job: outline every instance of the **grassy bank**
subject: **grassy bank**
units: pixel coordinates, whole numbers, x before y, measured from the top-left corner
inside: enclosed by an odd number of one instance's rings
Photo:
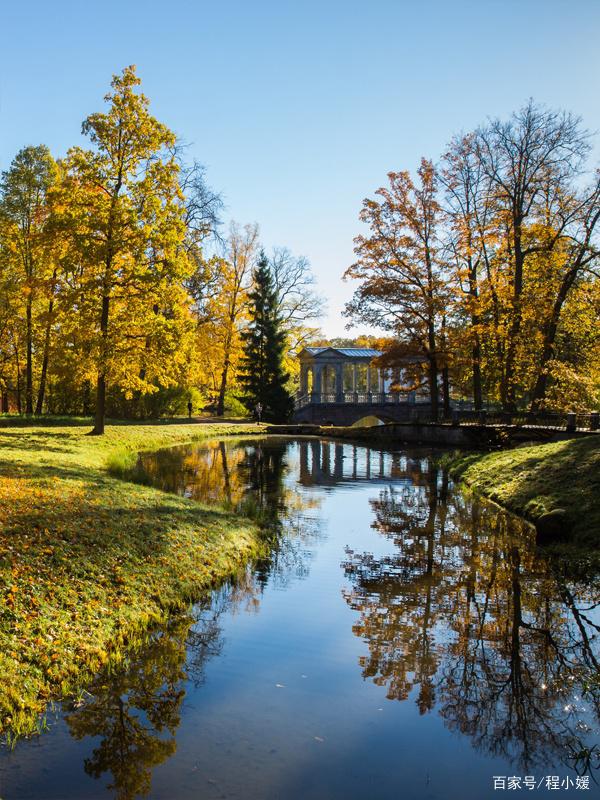
[[[16,735],[34,732],[42,723],[41,716],[48,700],[75,693],[103,664],[121,659],[124,648],[136,644],[152,624],[163,620],[170,611],[185,606],[207,588],[235,571],[243,561],[261,549],[257,527],[249,520],[146,487],[120,481],[114,475],[131,463],[133,453],[207,437],[258,432],[257,425],[169,425],[108,426],[104,437],[86,437],[87,427],[61,426],[0,429],[0,689],[0,733]]]
[[[510,510],[533,522],[543,513],[559,508],[564,509],[575,543],[588,547],[600,546],[600,436],[582,438],[541,445],[525,446],[493,453],[456,453],[443,459],[453,475],[461,479],[472,488]]]

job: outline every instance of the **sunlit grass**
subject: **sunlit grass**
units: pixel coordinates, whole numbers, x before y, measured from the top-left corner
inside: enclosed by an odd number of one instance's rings
[[[452,472],[475,490],[482,493],[512,511],[534,521],[542,514],[557,508],[564,508],[575,542],[596,547],[600,544],[600,435],[547,444],[521,447],[488,454],[459,452],[447,460]]]
[[[121,660],[126,649],[142,642],[151,626],[163,620],[170,611],[184,606],[237,569],[244,560],[260,551],[261,543],[256,522],[222,509],[204,507],[189,500],[113,477],[126,474],[139,450],[148,450],[205,437],[258,432],[255,425],[153,425],[109,426],[104,437],[87,437],[87,426],[0,428],[0,693],[0,731],[10,738],[42,730],[45,724],[44,711],[49,700],[76,694],[102,665]]]

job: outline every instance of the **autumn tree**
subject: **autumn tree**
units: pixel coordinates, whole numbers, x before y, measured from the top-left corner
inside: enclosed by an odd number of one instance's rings
[[[72,148],[66,158],[65,217],[72,246],[72,270],[79,275],[78,287],[84,306],[77,312],[89,318],[96,378],[96,400],[94,434],[103,434],[107,386],[110,380],[129,391],[156,391],[154,379],[158,374],[164,383],[171,380],[170,370],[177,343],[177,318],[171,311],[179,298],[168,298],[166,313],[161,313],[167,289],[174,289],[187,273],[188,263],[182,244],[185,234],[183,199],[178,180],[179,168],[173,151],[175,135],[151,115],[147,98],[135,90],[140,82],[132,65],[112,79],[112,91],[104,98],[109,105],[107,112],[91,114],[83,123],[82,130],[91,139],[92,149]]]
[[[24,321],[23,333],[25,377],[25,413],[32,414],[34,410],[34,363],[36,347],[36,334],[43,331],[37,350],[42,352],[41,374],[36,412],[41,413],[45,389],[52,306],[56,280],[56,269],[53,264],[50,244],[46,231],[49,214],[47,196],[57,178],[57,167],[47,147],[42,145],[25,147],[17,154],[8,170],[2,174],[0,185],[0,234],[2,241],[4,271],[13,289],[21,297],[13,296],[12,315],[19,316],[18,304],[22,301]]]
[[[247,304],[248,294],[252,281],[252,268],[258,244],[259,226],[246,224],[242,230],[236,223],[232,223],[226,243],[225,256],[216,262],[215,292],[210,302],[208,312],[210,316],[212,331],[219,349],[219,381],[217,403],[217,415],[223,415],[225,407],[225,400],[229,382],[231,369],[236,366],[241,354],[241,340],[240,336],[243,322],[247,319],[248,308]]]
[[[600,253],[600,242],[598,236],[600,216],[600,175],[597,175],[593,184],[585,190],[572,189],[564,202],[561,194],[562,209],[553,229],[553,235],[558,240],[553,250],[551,292],[547,306],[548,312],[542,318],[540,351],[536,366],[536,377],[531,394],[531,404],[534,411],[544,405],[554,376],[554,383],[560,380],[564,369],[559,368],[565,361],[567,343],[579,337],[580,346],[576,348],[576,359],[580,364],[594,358],[600,343],[597,326],[600,309],[600,272],[597,267]]]
[[[548,111],[530,102],[507,121],[495,120],[468,135],[453,139],[443,159],[439,173],[445,190],[443,203],[447,226],[446,244],[454,269],[460,318],[466,337],[458,329],[455,342],[459,348],[470,344],[474,404],[481,408],[483,389],[509,411],[529,400],[534,410],[544,404],[549,383],[561,377],[561,325],[573,326],[564,316],[565,303],[571,295],[571,308],[582,307],[576,300],[582,286],[593,283],[593,268],[597,255],[596,231],[599,207],[598,177],[586,188],[582,179],[590,139],[577,118],[562,112]]]
[[[597,313],[600,200],[599,176],[586,176],[586,159],[591,144],[578,119],[564,112],[547,110],[531,102],[506,121],[493,120],[471,133],[453,138],[436,170],[430,165],[429,204],[421,165],[421,198],[406,173],[390,173],[390,188],[377,192],[383,200],[365,201],[360,218],[371,226],[372,235],[356,239],[358,261],[346,274],[362,282],[347,310],[353,318],[395,332],[397,341],[383,356],[389,362],[402,356],[422,354],[429,366],[429,384],[441,372],[447,410],[450,378],[456,391],[471,393],[476,410],[482,408],[484,396],[510,411],[528,404],[535,410],[545,406],[581,408],[596,405],[600,394],[594,356],[600,344],[589,323]]]
[[[423,159],[417,173],[418,182],[414,183],[408,172],[389,172],[389,186],[376,190],[377,199],[364,199],[360,219],[370,227],[370,235],[355,237],[355,250],[357,261],[345,272],[345,277],[361,282],[345,312],[350,318],[394,333],[404,354],[422,357],[426,365],[433,416],[438,414],[439,377],[445,355],[441,346],[442,327],[448,299],[447,270],[442,251],[441,209],[438,198],[438,180],[432,162]]]
[[[527,292],[532,263],[541,256],[549,260],[550,280],[554,283],[557,269],[564,274],[559,278],[550,320],[543,324],[546,354],[541,360],[539,385],[534,389],[534,400],[540,401],[545,391],[545,366],[550,357],[555,330],[563,303],[561,296],[570,290],[579,271],[593,256],[589,247],[598,217],[598,190],[596,184],[588,193],[579,193],[575,187],[590,147],[588,134],[581,127],[580,121],[569,113],[542,109],[531,101],[507,121],[495,120],[476,131],[474,146],[478,164],[489,184],[487,202],[493,204],[497,240],[493,256],[499,263],[506,308],[506,346],[500,392],[501,402],[506,409],[515,410],[520,393],[526,390],[518,373],[519,350],[529,339],[526,322],[527,312],[536,302],[535,296],[528,298]],[[566,244],[567,250],[562,269],[551,257]]]

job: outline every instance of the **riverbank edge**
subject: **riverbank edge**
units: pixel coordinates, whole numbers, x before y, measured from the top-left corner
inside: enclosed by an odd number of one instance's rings
[[[560,510],[564,511],[565,543],[558,548],[568,551],[569,547],[589,551],[597,550],[600,545],[600,439],[589,437],[542,444],[525,445],[493,452],[453,451],[441,456],[439,463],[447,469],[455,480],[459,480],[472,491],[489,499],[508,511],[521,517],[535,526],[543,515]]]
[[[173,613],[185,609],[209,590],[237,573],[248,561],[263,554],[265,546],[257,523],[218,507],[208,506],[149,487],[118,480],[119,474],[139,453],[204,439],[263,434],[263,427],[253,424],[110,425],[104,437],[87,437],[85,427],[51,425],[0,429],[0,672],[0,737],[8,741],[42,731],[46,723],[44,713],[49,703],[77,695],[101,668],[118,665],[148,638],[149,632]]]
[[[268,426],[266,432],[271,435],[304,436],[350,441],[373,446],[388,446],[417,445],[447,448],[446,452],[437,462],[448,469],[452,476],[471,490],[535,526],[541,516],[559,509],[564,510],[565,543],[553,547],[558,552],[573,552],[579,559],[584,552],[600,548],[600,437],[597,432],[580,431],[570,434],[565,432],[513,426],[465,426],[458,429],[448,425],[432,425],[408,423],[395,423],[380,426],[360,427],[340,427],[308,425]],[[437,436],[440,430],[445,433],[461,430],[463,437],[458,448],[451,438],[440,440]],[[600,569],[600,554],[594,553],[594,561]],[[427,431],[433,435],[422,435]]]
[[[486,450],[511,447],[525,443],[544,443],[576,439],[593,438],[600,443],[600,432],[579,430],[569,433],[560,429],[541,428],[533,426],[501,425],[484,425],[478,424],[454,426],[448,423],[413,422],[393,422],[379,425],[357,426],[336,426],[307,423],[303,424],[269,425],[266,429],[267,434],[295,437],[300,436],[311,436],[346,439],[376,444],[411,445]]]

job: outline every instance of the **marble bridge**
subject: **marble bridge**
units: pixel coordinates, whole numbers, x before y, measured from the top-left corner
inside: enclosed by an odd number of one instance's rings
[[[402,392],[389,390],[393,380],[386,370],[373,364],[374,360],[381,355],[381,351],[365,348],[306,347],[298,356],[301,364],[300,379],[300,389],[295,402],[294,422],[348,426],[372,415],[383,422],[396,422],[409,421],[430,411],[429,399],[414,391]]]

